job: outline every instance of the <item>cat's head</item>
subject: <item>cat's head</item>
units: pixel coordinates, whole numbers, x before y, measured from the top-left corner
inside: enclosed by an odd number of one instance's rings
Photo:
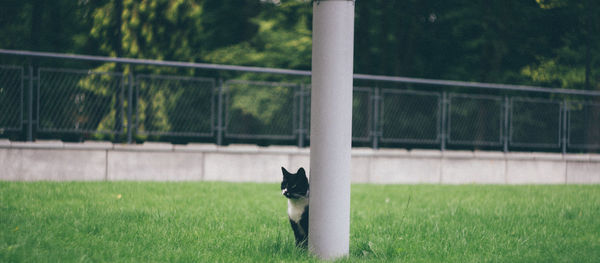
[[[290,199],[296,199],[303,198],[307,197],[309,186],[308,179],[306,175],[305,170],[301,167],[295,174],[289,173],[286,169],[282,167],[283,179],[281,185],[282,194],[286,197]]]

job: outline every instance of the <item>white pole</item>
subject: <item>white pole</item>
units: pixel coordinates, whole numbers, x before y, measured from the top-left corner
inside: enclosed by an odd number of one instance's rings
[[[309,250],[322,259],[333,259],[348,255],[349,250],[351,158],[352,103],[353,71],[354,0],[323,0],[313,2],[312,92],[311,97],[310,166],[309,239]]]

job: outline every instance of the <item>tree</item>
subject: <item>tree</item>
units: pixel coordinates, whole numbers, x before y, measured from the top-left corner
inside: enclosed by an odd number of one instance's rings
[[[290,1],[280,5],[265,2],[261,6],[262,12],[256,17],[249,21],[257,30],[248,40],[218,48],[207,54],[204,59],[210,62],[224,64],[247,65],[296,69],[310,69],[312,41],[310,27],[312,22],[311,5],[303,1]]]
[[[556,87],[575,89],[600,90],[600,20],[593,10],[600,10],[600,4],[596,1],[542,0],[537,0],[542,10],[547,13],[554,14],[562,18],[561,22],[569,28],[563,31],[558,40],[559,46],[552,49],[545,55],[536,57],[536,61],[523,68],[522,74],[537,82]]]

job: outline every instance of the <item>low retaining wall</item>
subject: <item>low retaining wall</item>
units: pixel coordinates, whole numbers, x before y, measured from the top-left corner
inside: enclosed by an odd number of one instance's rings
[[[162,143],[146,143],[142,145],[123,145],[104,142],[66,143],[55,141],[44,141],[29,143],[0,140],[0,180],[21,181],[47,180],[54,181],[107,181],[128,180],[151,181],[223,181],[246,182],[278,182],[281,178],[281,166],[294,170],[302,166],[309,170],[309,149],[283,146],[260,147],[249,145],[236,145],[221,147],[210,144],[175,145]],[[469,183],[492,184],[578,184],[600,183],[600,154],[517,153],[456,151],[385,149],[378,150],[366,149],[352,149],[352,181],[356,183],[443,184],[465,184]]]

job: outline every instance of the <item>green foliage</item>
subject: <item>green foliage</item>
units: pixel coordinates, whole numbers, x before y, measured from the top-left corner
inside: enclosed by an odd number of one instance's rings
[[[201,5],[191,1],[169,0],[152,0],[150,1],[111,1],[96,9],[93,15],[94,23],[90,31],[92,37],[100,43],[101,50],[111,56],[119,56],[139,58],[166,59],[175,59],[189,61],[194,61],[201,49],[199,47],[206,36],[203,32],[202,19],[203,9]]]
[[[598,1],[552,0],[487,2],[462,0],[425,2],[421,1],[394,1],[375,0],[356,3],[355,44],[355,71],[363,73],[495,82],[504,82],[544,84],[574,88],[597,87],[600,58],[599,21],[597,14],[600,9]],[[155,59],[205,62],[300,69],[310,69],[312,5],[309,1],[210,0],[192,1],[185,0],[109,1],[54,1],[51,5],[39,0],[13,1],[1,2],[0,47]],[[103,69],[130,71],[110,66]],[[156,73],[169,71],[165,69],[152,69]],[[564,77],[566,81],[554,81]]]
[[[31,50],[80,53],[85,50],[89,54],[97,54],[98,52],[92,52],[96,47],[88,41],[92,19],[90,15],[96,6],[90,1],[82,1],[60,0],[53,1],[33,0],[9,0],[0,2],[0,47],[7,49]]]
[[[583,1],[563,0],[536,0],[542,9],[565,18],[562,22],[570,27],[559,37],[560,46],[551,50],[549,55],[535,58],[537,61],[523,68],[522,74],[539,83],[561,88],[580,89],[591,89],[600,90],[600,19],[596,14],[600,6],[598,1],[587,0]]]
[[[206,61],[222,64],[253,65],[260,65],[266,67],[276,67],[294,69],[309,69],[311,60],[312,44],[311,32],[308,27],[311,22],[311,6],[303,1],[291,1],[281,6],[264,6],[265,10],[262,14],[257,17],[252,19],[251,23],[256,25],[258,29],[255,35],[247,41],[232,45],[219,48],[211,52],[205,56]]]
[[[522,74],[530,78],[536,82],[547,83],[554,86],[568,88],[582,87],[585,77],[585,70],[581,67],[574,67],[558,63],[556,59],[541,58],[539,64],[533,65],[529,65],[522,69]]]

